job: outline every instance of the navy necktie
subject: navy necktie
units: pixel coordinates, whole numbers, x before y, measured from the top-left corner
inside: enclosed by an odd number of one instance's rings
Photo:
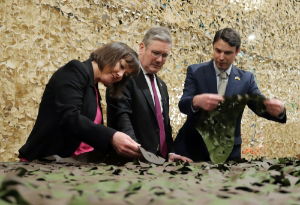
[[[160,151],[162,156],[166,158],[167,154],[167,148],[165,132],[164,122],[162,113],[161,108],[160,102],[158,97],[156,88],[155,87],[154,78],[153,74],[146,74],[149,76],[153,93],[155,105],[155,112],[157,121],[159,126],[160,132]]]

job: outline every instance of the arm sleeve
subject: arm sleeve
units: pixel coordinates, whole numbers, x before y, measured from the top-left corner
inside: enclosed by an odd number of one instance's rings
[[[193,108],[192,105],[193,98],[197,93],[196,82],[193,75],[193,70],[191,66],[190,65],[187,69],[187,73],[184,85],[183,94],[180,100],[178,105],[181,112],[188,115],[196,112],[198,109]]]
[[[131,138],[137,142],[138,142],[137,138],[136,138],[131,119],[132,111],[132,101],[129,83],[129,81],[123,89],[121,98],[117,98],[111,97],[109,93],[109,89],[108,88],[106,93],[107,111],[107,120],[108,126],[115,128],[115,129],[125,133],[131,137]]]
[[[282,123],[285,123],[287,119],[285,111],[283,114],[282,112],[282,116],[279,117],[275,117],[271,115],[267,112],[266,111],[262,112],[260,106],[256,106],[258,105],[254,102],[252,102],[250,101],[247,105],[251,110],[259,116],[264,118],[270,120]],[[250,73],[249,90],[247,94],[253,94],[262,95],[255,81],[254,75],[251,73]],[[262,105],[263,107],[265,106],[263,105]]]
[[[87,86],[92,86],[88,83],[90,82],[89,76],[86,69],[73,64],[69,62],[70,65],[58,72],[56,78],[56,82],[54,83],[55,101],[55,112],[57,112],[59,116],[59,125],[66,136],[75,137],[83,141],[97,149],[106,150],[110,146],[111,140],[112,135],[116,132],[114,129],[106,127],[102,125],[97,125],[89,118],[82,114],[82,108],[84,103]]]

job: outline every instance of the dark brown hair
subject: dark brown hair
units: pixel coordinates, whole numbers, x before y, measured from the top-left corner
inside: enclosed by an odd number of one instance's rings
[[[213,40],[213,44],[219,40],[220,39],[221,39],[227,43],[231,46],[233,47],[233,46],[237,48],[235,49],[239,49],[241,45],[241,40],[240,36],[238,32],[231,28],[225,28],[216,32],[216,33]]]
[[[116,97],[118,97],[121,93],[121,91],[128,78],[129,78],[133,75],[135,75],[139,72],[140,68],[140,62],[139,62],[137,53],[131,48],[127,45],[121,42],[115,42],[104,45],[104,46],[97,49],[93,52],[91,53],[90,58],[91,60],[96,62],[97,63],[100,70],[102,71],[105,66],[107,65],[111,68],[113,69],[118,62],[122,59],[124,59],[128,65],[132,72],[128,75],[124,75],[121,81],[115,83],[110,86],[110,95]]]

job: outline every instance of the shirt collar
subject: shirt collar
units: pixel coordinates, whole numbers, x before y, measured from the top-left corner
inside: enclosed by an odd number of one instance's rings
[[[146,71],[145,70],[141,65],[141,69],[146,77],[147,74],[150,74]],[[153,74],[155,80],[156,77],[156,76],[157,75]]]
[[[140,66],[142,71],[143,71],[144,75],[148,74],[147,73],[142,66]]]
[[[222,72],[220,70],[216,65],[215,61],[213,61],[214,68],[216,73],[216,76],[220,76],[218,75]],[[229,76],[231,72],[232,68],[232,63],[226,71],[225,71],[227,74]]]

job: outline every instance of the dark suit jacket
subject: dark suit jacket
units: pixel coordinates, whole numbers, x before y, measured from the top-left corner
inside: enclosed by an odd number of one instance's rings
[[[206,93],[213,93],[217,94],[217,83],[215,70],[213,65],[213,61],[209,61],[201,64],[195,64],[188,67],[183,93],[179,103],[179,108],[181,112],[187,115],[187,119],[183,126],[180,130],[175,140],[175,152],[182,155],[189,157],[195,161],[204,160],[208,160],[208,153],[205,145],[200,135],[194,127],[194,124],[198,115],[201,114],[201,109],[197,112],[192,112],[192,100],[195,95]],[[228,80],[225,96],[231,96],[239,94],[256,94],[261,95],[261,94],[258,88],[253,74],[249,72],[238,69],[236,66],[233,66]],[[283,123],[286,123],[286,115],[281,119],[273,117],[267,113],[260,114],[257,112],[255,104],[248,103],[247,106],[258,115],[267,119]],[[241,120],[243,112],[242,110],[236,122],[235,137],[234,141],[235,145],[239,145],[242,143],[241,136]]]
[[[159,141],[160,143],[159,129],[155,114],[154,102],[153,102],[151,94],[142,70],[139,74],[128,81],[124,90],[123,91],[123,97],[119,99],[111,98],[107,93],[106,97],[107,101],[107,118],[108,126],[124,132],[130,136],[136,141],[141,144],[141,146],[152,153],[159,154]],[[169,98],[166,84],[161,79],[156,76],[157,82],[160,92],[162,100],[163,113],[167,144],[169,153],[171,151],[173,142],[169,116]]]
[[[51,78],[45,88],[39,108],[37,119],[30,135],[26,142],[19,151],[21,158],[25,158],[29,161],[56,154],[62,157],[68,157],[72,155],[79,145],[81,141],[85,142],[102,152],[106,152],[110,146],[110,142],[112,135],[117,131],[102,125],[97,125],[93,122],[95,118],[97,105],[93,71],[91,61],[80,62],[76,60],[73,60],[68,63],[56,71]],[[97,100],[100,106],[100,96]],[[99,92],[97,87],[98,97]]]

